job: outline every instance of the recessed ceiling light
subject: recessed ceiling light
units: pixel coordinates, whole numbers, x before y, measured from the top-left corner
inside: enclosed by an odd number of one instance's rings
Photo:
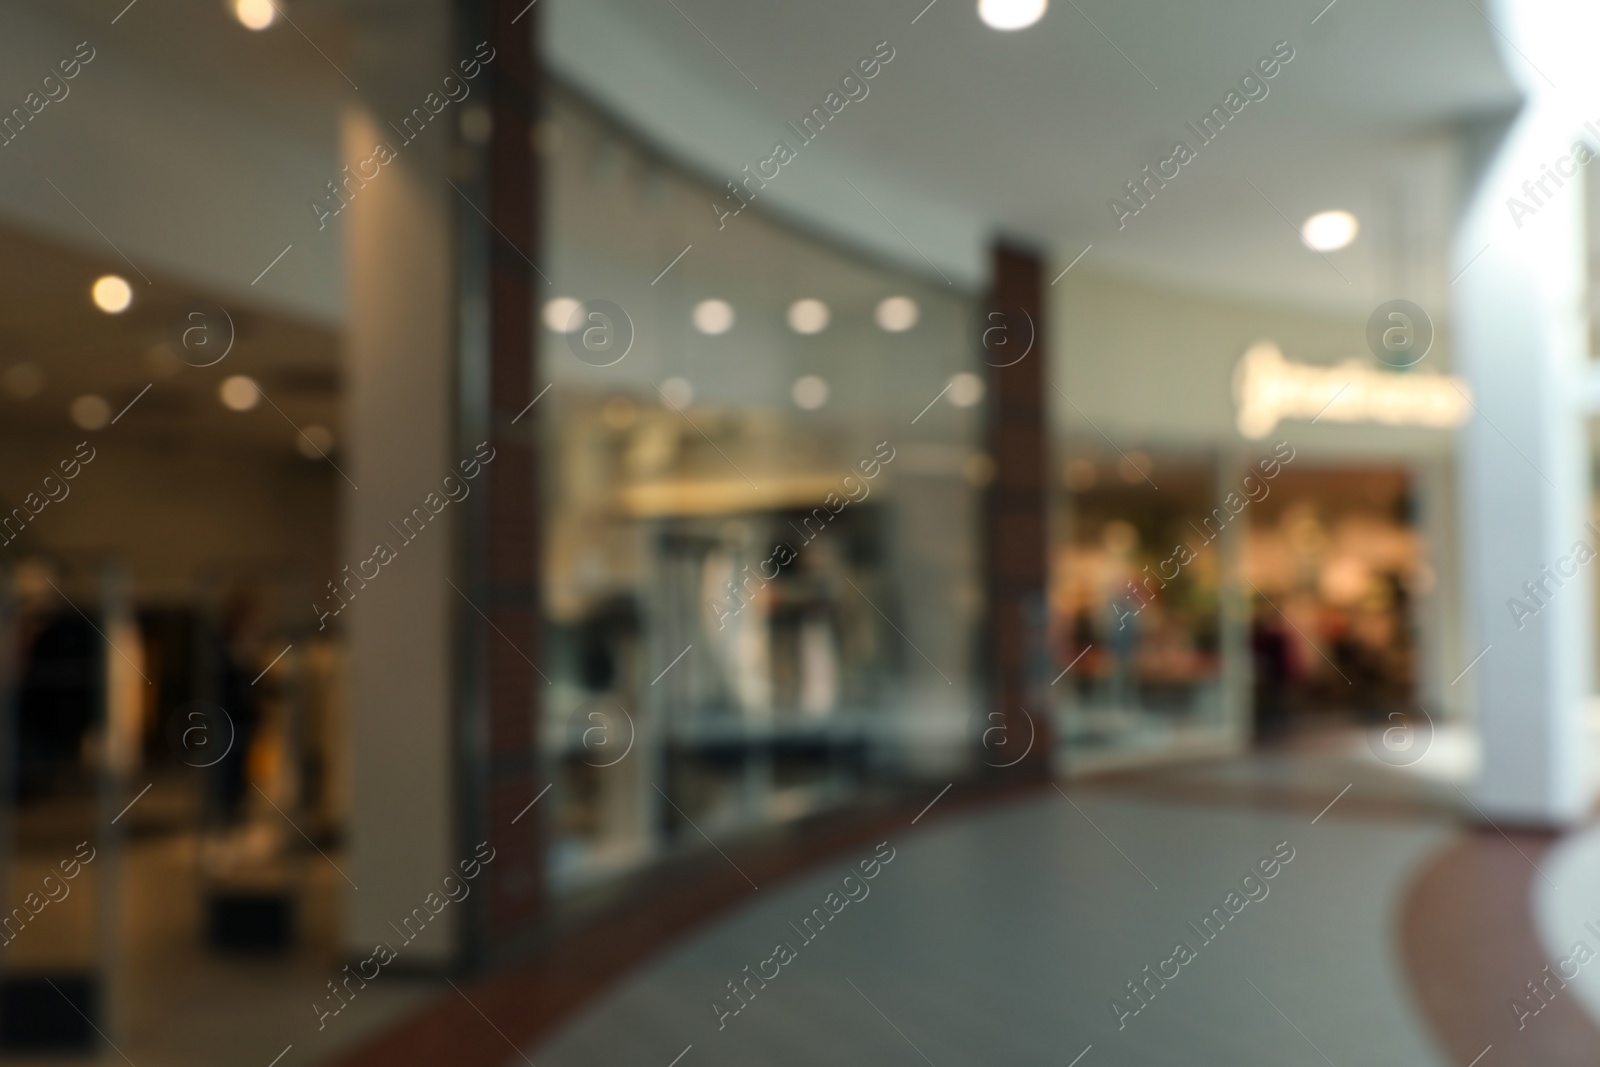
[[[659,388],[660,393],[670,406],[681,409],[688,406],[693,400],[694,392],[692,385],[687,379],[680,377],[672,377],[662,382]]]
[[[700,332],[710,335],[719,335],[728,331],[734,323],[734,310],[728,302],[718,299],[708,299],[697,304],[693,311],[693,323]]]
[[[880,328],[889,332],[901,332],[911,329],[919,320],[919,307],[913,299],[905,296],[893,296],[886,298],[877,305],[875,312],[875,319]]]
[[[219,389],[219,396],[223,404],[231,410],[241,412],[250,410],[256,406],[261,396],[259,386],[252,378],[242,375],[235,375],[224,380]]]
[[[1300,228],[1303,242],[1312,249],[1321,252],[1337,250],[1348,246],[1357,236],[1359,229],[1358,219],[1349,212],[1341,210],[1331,210],[1318,213],[1308,218]]]
[[[829,386],[823,378],[813,375],[807,375],[796,379],[791,388],[791,395],[795,404],[803,410],[817,410],[825,405],[829,396]]]
[[[788,310],[788,323],[795,332],[807,335],[819,333],[826,328],[830,320],[830,313],[826,304],[819,300],[807,298],[794,302]]]
[[[308,459],[324,459],[334,446],[334,435],[328,428],[319,424],[312,424],[305,427],[296,434],[296,446],[301,455]]]
[[[70,415],[75,425],[86,430],[99,430],[108,424],[111,415],[109,403],[102,397],[95,395],[83,395],[74,400],[70,408]]]
[[[985,391],[983,380],[976,374],[969,372],[959,372],[949,379],[948,394],[949,402],[955,406],[965,408],[974,406],[982,399]]]
[[[128,281],[117,275],[109,274],[100,277],[93,284],[91,291],[92,300],[99,309],[109,314],[119,314],[130,306],[132,298],[132,291]]]
[[[247,28],[256,31],[267,29],[276,19],[277,12],[271,0],[234,0],[233,9],[236,19]]]
[[[1048,0],[978,0],[978,14],[982,21],[993,29],[1004,31],[1020,30],[1033,25],[1045,14]]]
[[[572,332],[578,324],[573,322],[573,315],[581,306],[578,300],[568,297],[557,297],[548,301],[544,306],[542,315],[544,323],[551,331],[564,334]]]

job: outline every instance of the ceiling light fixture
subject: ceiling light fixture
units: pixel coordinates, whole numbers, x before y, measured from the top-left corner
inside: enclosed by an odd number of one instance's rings
[[[1013,31],[1027,28],[1038,22],[1044,15],[1048,5],[1047,0],[978,0],[978,13],[981,20],[991,28],[1002,31]]]
[[[110,406],[104,398],[93,394],[81,396],[74,400],[70,407],[70,416],[75,425],[84,430],[99,430],[109,423],[111,416]]]
[[[689,406],[692,402],[694,397],[694,390],[692,384],[686,379],[682,377],[671,377],[662,382],[658,388],[660,394],[669,406],[679,409]]]
[[[579,301],[570,297],[554,297],[543,306],[542,318],[547,328],[554,332],[565,334],[573,332],[579,324],[572,321],[574,313],[582,306]]]
[[[234,0],[233,11],[236,18],[242,25],[253,31],[261,31],[272,25],[276,18],[277,12],[272,0]]]
[[[982,400],[985,391],[984,382],[979,376],[971,372],[959,372],[950,378],[947,386],[949,402],[956,407],[965,408],[974,406]]]
[[[132,296],[131,285],[119,275],[109,274],[100,277],[94,282],[91,291],[92,300],[99,309],[108,314],[119,314],[131,306]]]
[[[224,380],[219,387],[219,396],[223,404],[231,410],[241,412],[250,410],[256,406],[261,396],[259,386],[252,378],[242,375],[235,375]]]
[[[308,459],[314,460],[325,459],[334,446],[335,440],[333,433],[325,426],[318,424],[312,424],[306,426],[296,434],[296,447],[300,454]]]
[[[725,301],[718,299],[708,299],[697,304],[693,311],[693,321],[696,328],[701,332],[708,335],[719,335],[728,331],[733,325],[735,316],[733,308]]]
[[[819,300],[807,298],[794,302],[788,310],[787,316],[789,325],[795,332],[805,335],[818,334],[826,328],[831,318],[827,305]]]
[[[913,299],[905,296],[891,296],[883,300],[877,305],[874,317],[879,327],[888,332],[904,332],[914,327],[919,318],[919,307]]]
[[[828,384],[823,378],[815,375],[806,375],[796,379],[791,388],[791,395],[794,402],[801,410],[818,410],[826,404],[830,391]]]
[[[1305,221],[1301,228],[1302,239],[1309,248],[1321,252],[1339,250],[1351,244],[1359,232],[1359,224],[1357,218],[1349,212],[1341,210],[1331,210],[1314,214]]]

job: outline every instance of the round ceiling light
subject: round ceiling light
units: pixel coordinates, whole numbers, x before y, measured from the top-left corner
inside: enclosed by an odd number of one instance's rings
[[[245,27],[254,31],[260,31],[269,27],[276,20],[277,12],[272,0],[234,0],[233,9],[236,19]]]
[[[1048,4],[1047,0],[978,0],[978,13],[981,20],[991,28],[1002,31],[1013,31],[1026,28],[1038,22],[1045,14]]]
[[[791,394],[794,403],[803,410],[818,410],[826,404],[830,391],[827,382],[821,377],[814,375],[806,375],[797,379],[792,385]]]
[[[787,316],[790,327],[797,333],[805,335],[818,334],[826,328],[830,320],[830,312],[826,304],[819,300],[807,298],[796,301],[789,307]]]
[[[875,312],[875,319],[879,327],[888,332],[903,332],[912,328],[917,323],[919,316],[919,307],[913,299],[905,296],[892,296],[886,298],[877,305]]]
[[[332,450],[335,440],[333,433],[325,426],[318,424],[312,424],[306,426],[296,434],[296,447],[300,454],[309,460],[327,459],[327,453]]]
[[[70,407],[70,416],[75,425],[86,430],[99,430],[109,423],[111,416],[110,406],[105,399],[97,395],[84,395],[75,399]]]
[[[1349,212],[1341,210],[1331,210],[1314,214],[1305,221],[1301,228],[1302,239],[1309,248],[1321,252],[1339,250],[1351,244],[1359,232],[1359,223],[1355,216]]]
[[[100,277],[94,282],[91,291],[92,300],[99,309],[109,314],[118,314],[124,311],[132,304],[132,289],[128,282],[118,275],[109,274]]]
[[[261,396],[259,386],[252,378],[242,375],[235,375],[224,380],[220,385],[219,394],[222,403],[231,410],[241,412],[250,410],[256,406]]]
[[[700,332],[710,335],[719,335],[728,331],[734,323],[734,310],[728,302],[718,299],[708,299],[697,304],[693,311],[693,323]]]
[[[694,396],[694,390],[692,384],[686,379],[682,377],[671,377],[662,382],[658,388],[660,394],[670,406],[680,409],[686,407],[692,403]]]
[[[581,306],[579,301],[570,297],[555,297],[544,305],[542,316],[545,326],[553,332],[565,334],[572,332],[578,324],[573,322],[573,315]]]
[[[981,401],[984,395],[984,382],[979,376],[971,372],[959,372],[951,377],[947,387],[949,400],[952,405],[963,408],[972,407]]]

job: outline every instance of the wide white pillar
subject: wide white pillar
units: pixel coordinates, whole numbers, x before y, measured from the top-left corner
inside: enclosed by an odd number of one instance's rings
[[[1481,175],[1471,191],[1454,249],[1452,321],[1458,367],[1470,382],[1477,411],[1463,430],[1459,452],[1463,561],[1470,618],[1468,659],[1488,649],[1462,682],[1475,686],[1485,762],[1471,799],[1495,821],[1558,826],[1582,819],[1593,801],[1585,706],[1590,691],[1595,561],[1565,578],[1547,578],[1558,569],[1574,570],[1574,542],[1600,547],[1586,527],[1589,491],[1588,450],[1579,385],[1588,359],[1585,308],[1586,265],[1581,174],[1558,188],[1546,169],[1570,153],[1582,125],[1576,102],[1587,97],[1581,65],[1568,64],[1562,37],[1593,39],[1572,23],[1583,13],[1551,0],[1512,0],[1491,12],[1520,51],[1506,51],[1506,64],[1527,93],[1527,104],[1499,138],[1486,138]],[[1524,182],[1546,181],[1532,215],[1518,207],[1532,203]],[[1545,77],[1562,83],[1559,95]]]

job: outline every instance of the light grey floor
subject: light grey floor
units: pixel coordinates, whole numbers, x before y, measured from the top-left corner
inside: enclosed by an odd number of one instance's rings
[[[665,1067],[691,1044],[678,1067],[727,1064],[1068,1065],[1091,1045],[1078,1067],[1161,1064],[1425,1067],[1446,1062],[1412,1009],[1395,948],[1397,903],[1412,872],[1453,833],[1444,823],[1343,820],[1336,810],[1315,824],[1304,813],[1134,802],[1074,791],[1081,813],[1060,796],[958,820],[909,826],[889,839],[898,856],[871,884],[871,896],[844,909],[823,934],[804,948],[791,927],[836,888],[848,865],[793,883],[752,892],[748,906],[646,966],[530,1055],[538,1067],[613,1065]],[[1297,851],[1261,901],[1250,904],[1208,945],[1188,930],[1284,840]],[[1120,1032],[1109,1001],[1145,967],[1168,957],[1180,937],[1199,948],[1198,956]],[[782,940],[798,948],[798,956],[720,1033],[712,1003],[747,963],[754,968]]]

